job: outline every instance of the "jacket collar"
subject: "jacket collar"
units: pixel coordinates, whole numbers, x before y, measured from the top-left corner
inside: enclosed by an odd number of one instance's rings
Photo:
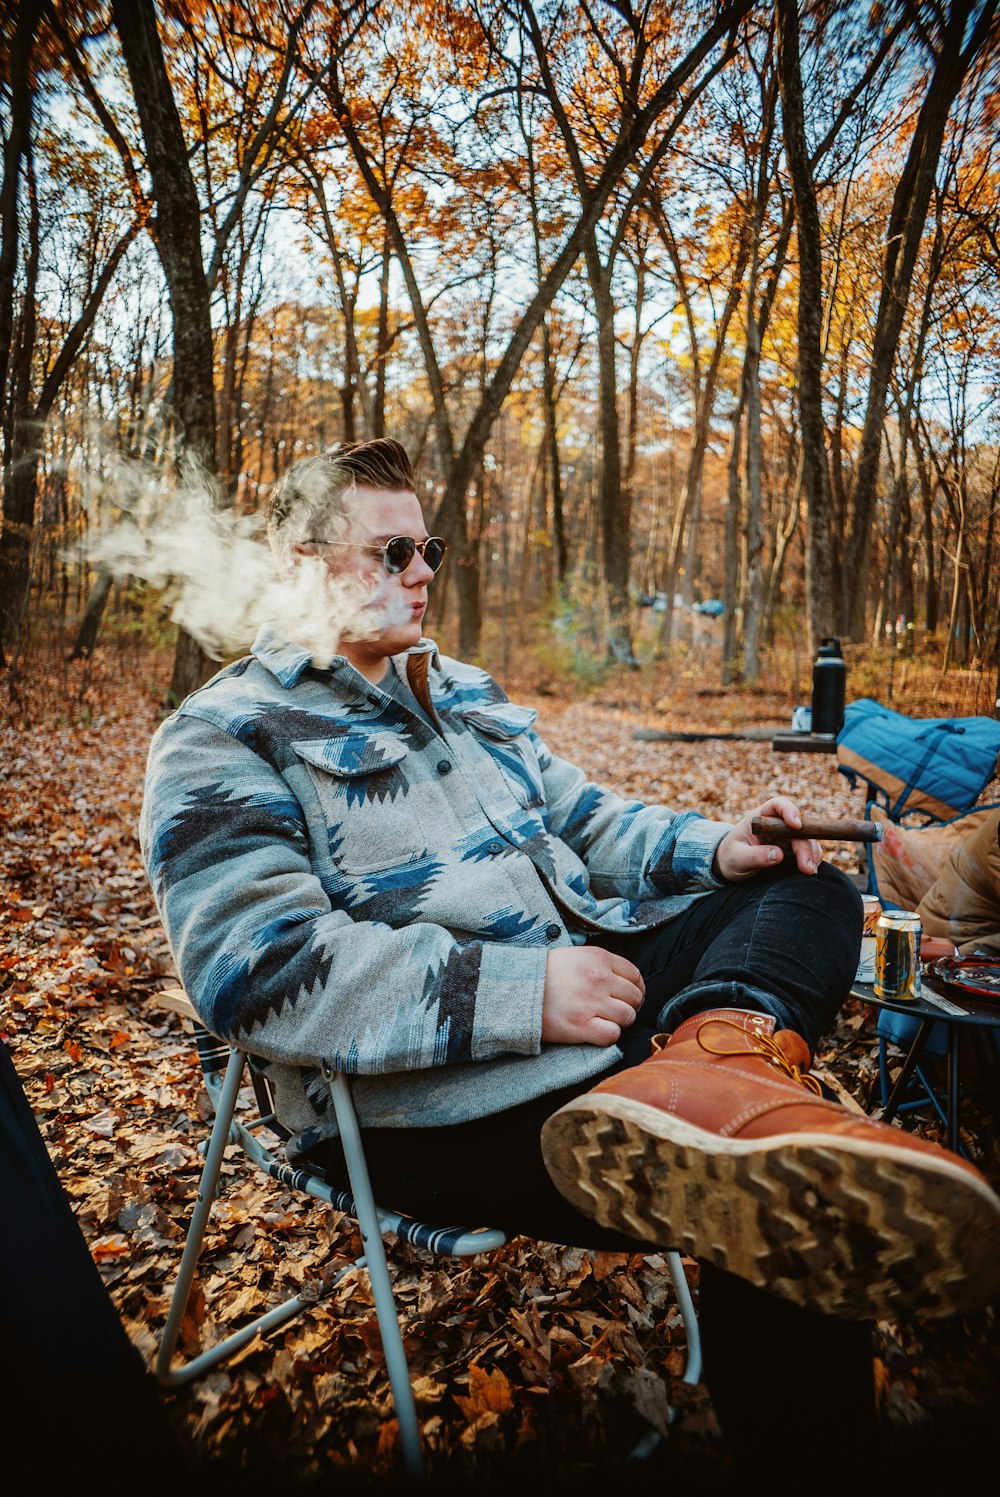
[[[260,627],[251,650],[252,656],[285,688],[295,687],[305,670],[313,665],[312,655],[307,649],[295,642],[283,638],[268,624]],[[430,638],[422,638],[410,650],[390,658],[390,668],[394,668],[405,680],[407,661],[412,657],[432,655],[432,664],[437,664],[437,645]],[[333,679],[359,675],[344,655],[336,655],[325,668]]]

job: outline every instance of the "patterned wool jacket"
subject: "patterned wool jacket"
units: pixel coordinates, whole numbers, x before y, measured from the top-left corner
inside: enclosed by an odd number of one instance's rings
[[[486,1115],[598,1073],[619,1056],[617,1048],[542,1044],[541,1017],[547,954],[556,945],[662,923],[718,884],[710,865],[727,826],[700,816],[623,801],[550,752],[532,729],[535,712],[513,704],[486,672],[440,656],[429,639],[391,660],[436,728],[338,657],[327,670],[313,667],[308,653],[263,629],[250,656],[222,670],[161,725],[151,742],[141,826],[143,856],[181,978],[206,1027],[268,1061],[280,1118],[295,1132],[292,1155],[336,1132],[320,1062],[353,1074],[355,1102],[362,1123],[381,1126],[442,1125]]]

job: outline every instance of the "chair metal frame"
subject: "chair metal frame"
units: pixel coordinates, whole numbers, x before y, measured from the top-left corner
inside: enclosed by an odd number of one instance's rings
[[[231,1357],[255,1338],[288,1323],[318,1298],[295,1295],[270,1309],[189,1360],[174,1363],[182,1326],[214,1201],[219,1193],[222,1167],[227,1147],[237,1145],[251,1164],[286,1187],[303,1192],[356,1218],[365,1251],[324,1284],[322,1299],[352,1270],[367,1267],[399,1430],[402,1461],[407,1475],[418,1482],[425,1474],[422,1439],[383,1238],[390,1233],[437,1256],[462,1257],[499,1249],[509,1238],[500,1228],[435,1227],[375,1204],[348,1076],[324,1065],[324,1075],[329,1084],[350,1181],[350,1194],[329,1184],[318,1169],[288,1164],[277,1151],[289,1135],[274,1115],[265,1078],[254,1068],[251,1054],[206,1032],[182,988],[158,994],[160,1003],[189,1019],[194,1027],[205,1087],[215,1114],[210,1137],[200,1148],[205,1161],[154,1370],[161,1384],[171,1388],[184,1385]],[[664,1254],[688,1341],[684,1383],[696,1384],[701,1378],[701,1344],[696,1312],[679,1253],[671,1251]],[[248,1068],[260,1114],[248,1120],[237,1111]],[[276,1142],[272,1147],[259,1134],[270,1131]]]

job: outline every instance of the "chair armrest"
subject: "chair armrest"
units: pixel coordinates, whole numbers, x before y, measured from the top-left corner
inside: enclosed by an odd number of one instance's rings
[[[154,1004],[159,1007],[175,1012],[197,1024],[202,1024],[198,1014],[183,988],[178,986],[153,992],[151,996]]]

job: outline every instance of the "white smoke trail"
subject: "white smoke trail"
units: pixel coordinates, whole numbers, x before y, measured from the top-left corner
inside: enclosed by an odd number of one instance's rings
[[[268,622],[280,636],[309,650],[316,665],[322,668],[339,652],[342,637],[369,638],[390,623],[403,623],[409,612],[399,601],[383,598],[383,587],[352,577],[332,577],[321,557],[303,556],[285,574],[262,533],[262,515],[241,516],[216,508],[208,482],[189,473],[177,480],[119,459],[109,473],[91,481],[88,507],[93,514],[117,510],[118,517],[95,528],[74,559],[121,576],[136,576],[164,592],[171,618],[195,638],[210,657],[219,661],[249,649],[260,625]]]

